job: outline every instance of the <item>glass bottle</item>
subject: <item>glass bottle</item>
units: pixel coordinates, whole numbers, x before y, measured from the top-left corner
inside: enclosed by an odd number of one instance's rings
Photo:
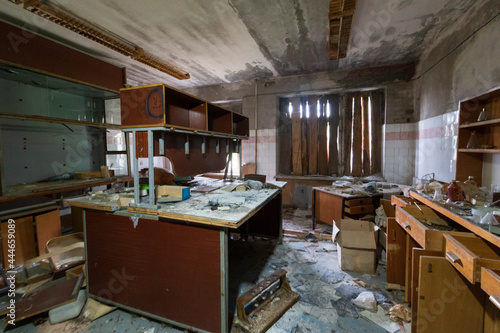
[[[480,145],[475,131],[472,131],[470,138],[467,144],[466,148],[469,149],[479,148]]]
[[[452,180],[449,186],[448,187],[448,197],[450,201],[463,201],[463,196],[461,187],[457,184],[456,180]]]

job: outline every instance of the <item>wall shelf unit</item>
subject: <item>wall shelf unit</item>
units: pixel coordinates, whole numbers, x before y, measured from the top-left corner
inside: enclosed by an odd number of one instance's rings
[[[204,133],[209,135],[222,134],[235,139],[247,139],[249,135],[248,118],[176,89],[163,84],[155,84],[128,88],[120,89],[122,120],[122,128],[163,127],[167,130],[180,132],[184,130],[196,134]]]
[[[458,134],[458,144],[456,174],[456,179],[462,181],[466,180],[469,176],[473,176],[478,185],[482,185],[483,171],[483,160],[485,156],[489,156],[500,153],[500,87],[479,96],[466,100],[460,102]],[[479,143],[478,147],[472,148],[467,148],[467,145],[474,131]],[[478,121],[479,115],[484,110],[487,120],[482,121]]]
[[[176,89],[163,84],[149,85],[120,89],[122,127],[123,131],[132,133],[132,158],[134,165],[134,180],[139,178],[139,158],[148,158],[149,182],[149,189],[154,188],[154,173],[153,156],[166,156],[172,164],[174,175],[181,177],[192,176],[197,174],[222,170],[227,166],[228,154],[241,151],[241,140],[248,138],[249,134],[248,118]],[[134,181],[135,193],[135,208],[155,209],[155,203],[154,191],[150,191],[149,197],[141,202],[139,196],[139,181]]]

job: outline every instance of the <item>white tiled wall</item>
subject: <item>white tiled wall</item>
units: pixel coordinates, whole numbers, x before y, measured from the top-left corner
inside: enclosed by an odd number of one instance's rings
[[[415,140],[416,136],[414,123],[406,123],[402,124],[391,124],[385,125],[383,129],[385,138],[384,143],[383,170],[383,174],[387,181],[402,184],[406,184],[411,185],[415,170]]]
[[[257,137],[257,174],[264,174],[268,180],[273,180],[277,172],[277,129],[264,129],[258,130]],[[242,144],[243,156],[243,164],[255,163],[255,131],[251,129],[249,140],[244,140]]]
[[[456,171],[457,136],[458,124],[458,111],[430,118],[423,120],[418,123],[418,138],[416,148],[416,176],[421,177],[426,174],[430,173],[434,173],[436,179],[443,181],[450,181],[454,179]]]

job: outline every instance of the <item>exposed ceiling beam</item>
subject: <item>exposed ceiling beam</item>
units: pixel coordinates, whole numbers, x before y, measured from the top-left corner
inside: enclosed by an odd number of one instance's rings
[[[172,76],[180,80],[189,79],[191,74],[182,71],[164,61],[145,53],[143,49],[108,31],[72,14],[60,7],[52,5],[47,1],[35,0],[8,0],[14,3],[22,3],[25,9],[93,41],[109,48],[119,53],[130,57],[135,60]]]
[[[357,0],[330,0],[329,21],[329,56],[330,60],[345,58],[347,55],[347,51],[350,37],[352,22]]]

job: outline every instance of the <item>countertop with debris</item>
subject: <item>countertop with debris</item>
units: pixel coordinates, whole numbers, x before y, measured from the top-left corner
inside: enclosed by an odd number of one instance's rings
[[[263,206],[274,198],[286,184],[286,182],[267,182],[261,190],[253,189],[241,182],[224,182],[219,180],[203,179],[198,182],[198,185],[191,188],[191,197],[181,201],[157,204],[159,208],[155,211],[155,216],[192,222],[206,224],[226,226],[235,228],[242,224]],[[135,212],[128,212],[126,207],[120,206],[119,199],[124,198],[133,198],[133,192],[126,193],[98,193],[64,200],[64,205],[117,213],[121,215],[136,214]],[[209,191],[197,192],[197,188],[204,189]],[[232,187],[232,191],[227,190]]]

